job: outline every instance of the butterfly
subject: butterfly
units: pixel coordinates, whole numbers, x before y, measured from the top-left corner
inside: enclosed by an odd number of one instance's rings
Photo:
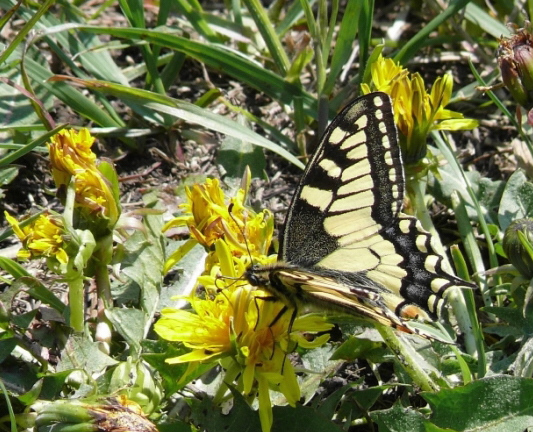
[[[436,253],[431,246],[431,235],[423,229],[416,218],[402,213],[405,189],[405,179],[393,112],[389,96],[381,92],[374,92],[356,99],[341,111],[327,128],[302,177],[289,208],[280,239],[278,262],[269,266],[251,265],[244,274],[250,284],[264,289],[295,311],[309,306],[342,312],[373,320],[409,333],[418,333],[409,326],[408,319],[436,320],[441,316],[448,290],[456,286],[473,287],[469,283],[444,271],[442,267],[443,257]]]

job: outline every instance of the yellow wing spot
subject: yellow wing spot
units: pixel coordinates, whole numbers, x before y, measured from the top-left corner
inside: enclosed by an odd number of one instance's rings
[[[329,145],[330,144],[338,144],[343,141],[346,137],[347,133],[340,128],[335,128],[332,132],[328,140]]]
[[[433,273],[439,260],[439,257],[436,255],[427,255],[424,265],[427,270]]]
[[[384,101],[382,97],[377,96],[373,98],[373,103],[376,107],[380,107],[384,105]]]
[[[332,191],[326,190],[321,189],[309,186],[305,186],[302,190],[301,195],[301,199],[305,200],[307,203],[321,211],[325,211],[330,204],[333,198],[333,194]]]
[[[426,235],[421,234],[416,237],[416,241],[415,242],[417,247],[419,251],[426,253],[428,252],[428,250],[426,244],[428,239]]]
[[[387,150],[391,148],[391,142],[388,136],[386,135],[382,137],[382,146]]]
[[[376,118],[376,119],[381,120],[385,119],[384,118],[384,112],[381,110],[379,109],[375,111],[374,114]]]
[[[380,124],[379,122],[379,128],[380,132],[381,132],[385,135],[386,135],[388,131],[387,128],[387,124],[385,122],[381,122]]]
[[[374,187],[373,179],[369,176],[365,175],[361,177],[351,177],[346,178],[343,174],[342,179],[345,184],[338,189],[337,195],[341,197],[347,195],[366,193],[370,189]],[[353,202],[355,209],[361,205],[356,201]],[[361,199],[359,194],[357,199]]]
[[[340,188],[339,187],[337,200],[332,204],[332,211],[348,212],[353,215],[352,211],[357,211],[361,208],[371,207],[374,204],[375,198],[372,190],[365,190],[355,193],[356,189],[352,188],[351,183]],[[351,229],[355,229],[352,225]]]
[[[363,129],[367,127],[368,123],[368,117],[365,115],[364,115],[360,117],[355,121],[355,125],[356,125],[360,128],[358,129]]]
[[[448,285],[451,283],[447,280],[442,278],[436,278],[432,280],[431,285],[431,290],[434,292],[440,292],[443,286]]]
[[[333,178],[337,178],[342,174],[342,170],[333,160],[329,159],[323,159],[319,162],[319,166],[326,171],[329,176]]]
[[[357,132],[348,138],[342,143],[341,148],[346,151],[350,150],[347,155],[348,159],[353,159],[352,155],[353,153],[353,149],[355,146],[356,152],[361,152],[361,155],[366,156],[368,152],[368,150],[365,145],[367,138],[365,131],[363,130]],[[355,157],[360,157],[359,155]]]
[[[370,190],[366,192],[360,192],[356,194],[342,198],[337,197],[337,198],[332,204],[330,210],[332,212],[348,212],[355,209],[358,209],[360,206],[365,208],[371,206],[373,202],[374,197]],[[333,215],[335,216],[330,217],[337,217],[337,215]]]
[[[376,233],[380,228],[381,230],[381,225],[377,224],[371,220],[365,219],[361,217],[353,222],[358,227],[357,231],[347,234],[339,238],[338,241],[341,247],[345,247],[353,245],[362,246],[361,242],[371,238],[377,238]]]
[[[381,270],[370,270],[367,274],[372,280],[384,286],[388,289],[395,292],[399,292],[401,288],[402,282],[402,276],[391,276],[382,272]]]
[[[353,164],[349,167],[344,170],[341,176],[341,181],[345,182],[356,177],[363,175],[367,175],[371,168],[370,168],[368,160],[366,158],[366,153],[364,156],[365,158],[356,163]]]
[[[427,305],[428,309],[435,312],[440,309],[443,302],[443,300],[438,297],[434,295],[432,295],[428,298]]]
[[[399,223],[399,227],[402,232],[402,233],[407,234],[410,232],[411,223],[411,219],[400,219]]]
[[[387,255],[383,255],[383,251],[382,250],[378,251],[380,252],[382,264],[386,265],[395,266],[399,266],[403,261],[404,260],[402,256],[396,253],[391,253]]]
[[[358,217],[361,210],[356,210],[358,211],[347,212],[339,215],[329,216],[325,219],[324,223],[324,227],[327,232],[331,235],[335,237],[342,237],[349,234],[353,234],[354,229],[354,225],[353,220]],[[358,228],[357,233],[362,232]]]
[[[395,266],[391,266],[381,264],[377,266],[376,271],[383,273],[383,274],[391,276],[393,278],[403,279],[407,276],[407,272],[403,269],[401,267]]]
[[[318,265],[324,268],[333,268],[338,271],[351,272],[362,272],[374,268],[379,265],[379,258],[365,250],[357,251],[346,249],[338,249],[320,261]]]
[[[376,236],[380,243],[375,242],[373,245],[367,246],[371,249],[378,255],[382,257],[382,258],[387,256],[392,257],[390,256],[395,256],[399,258],[401,263],[402,257],[396,253],[396,250],[394,244],[380,236]]]

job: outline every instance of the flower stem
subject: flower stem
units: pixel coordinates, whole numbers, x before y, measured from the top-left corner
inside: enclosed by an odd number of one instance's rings
[[[109,235],[102,237],[97,240],[97,247],[93,254],[93,257],[95,265],[95,281],[97,288],[98,296],[103,302],[105,310],[113,306],[109,276],[108,265],[111,261],[113,249],[112,242],[112,236],[110,233]]]
[[[76,332],[80,332],[84,331],[84,314],[85,310],[84,303],[84,281],[82,276],[68,279],[69,291],[70,319],[70,325]]]
[[[417,385],[424,391],[436,392],[440,389],[437,383],[436,384],[420,365],[420,359],[415,357],[417,356],[415,350],[409,350],[406,344],[402,343],[392,328],[380,324],[376,324],[377,329],[387,345],[391,349],[398,359],[400,363],[416,385]]]

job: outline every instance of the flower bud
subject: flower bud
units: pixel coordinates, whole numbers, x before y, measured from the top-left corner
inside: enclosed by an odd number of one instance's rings
[[[55,432],[59,431],[70,432],[157,432],[156,427],[146,418],[137,404],[124,397],[100,399],[93,402],[69,401],[56,401],[46,405],[38,410],[34,431],[39,432]]]
[[[527,218],[523,218],[512,222],[506,230],[503,239],[503,248],[509,260],[520,273],[523,276],[528,279],[533,278],[533,219]]]
[[[116,367],[111,378],[110,387],[110,392],[119,392],[124,395],[131,401],[136,403],[142,408],[143,412],[149,415],[159,408],[159,405],[164,395],[161,384],[155,377],[154,371],[148,366],[141,361],[133,361],[130,356],[127,361],[121,362]]]
[[[501,70],[503,82],[517,103],[528,110],[533,109],[533,35],[530,30],[531,28],[530,23],[526,23],[525,28],[517,29],[515,34],[509,38],[501,38],[497,59]]]

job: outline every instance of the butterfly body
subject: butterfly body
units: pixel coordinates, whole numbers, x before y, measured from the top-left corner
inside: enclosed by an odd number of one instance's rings
[[[280,241],[279,262],[272,266],[251,266],[245,275],[252,285],[262,287],[296,310],[307,305],[340,311],[368,318],[409,332],[405,319],[412,318],[436,319],[441,315],[446,291],[454,286],[471,286],[466,282],[446,272],[441,267],[443,258],[432,250],[430,234],[423,230],[417,219],[402,213],[405,187],[403,168],[390,99],[386,94],[377,92],[358,98],[346,107],[331,123],[306,168],[289,208]]]

